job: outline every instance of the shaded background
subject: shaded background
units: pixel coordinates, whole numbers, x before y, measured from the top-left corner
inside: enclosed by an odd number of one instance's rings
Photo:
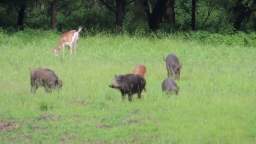
[[[40,29],[55,29],[59,31],[63,31],[72,28],[76,28],[80,25],[84,27],[89,31],[100,31],[119,32],[123,31],[131,33],[141,33],[153,31],[168,32],[199,30],[214,32],[228,33],[238,31],[243,31],[247,32],[256,30],[256,0],[71,0],[0,0],[0,28],[10,31],[14,31],[21,30],[25,28]]]

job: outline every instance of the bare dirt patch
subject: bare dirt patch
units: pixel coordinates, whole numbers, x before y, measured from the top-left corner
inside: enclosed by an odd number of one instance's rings
[[[103,124],[98,124],[97,123],[96,128],[108,129],[106,128],[112,128],[112,126],[111,125]]]
[[[66,133],[64,133],[62,137],[61,135],[60,142],[60,144],[69,144],[74,143],[72,141],[77,138],[74,136],[74,135]]]
[[[0,121],[0,132],[5,131],[10,131],[15,129],[18,128],[18,125],[14,122]]]
[[[74,99],[72,103],[75,105],[80,106],[86,106],[88,104],[85,100],[79,99],[75,99],[75,101]]]
[[[38,120],[41,121],[39,120],[52,121],[56,121],[60,119],[60,116],[52,114],[46,113],[41,114],[38,118],[37,116],[37,120]]]
[[[134,119],[127,119],[129,120],[124,120],[123,123],[126,124],[137,124],[141,121]]]

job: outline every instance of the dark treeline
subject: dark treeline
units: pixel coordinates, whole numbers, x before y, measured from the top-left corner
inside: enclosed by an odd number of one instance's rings
[[[21,30],[25,27],[31,28],[50,29],[55,29],[60,31],[81,26],[86,27],[87,30],[121,32],[119,31],[135,32],[158,31],[168,32],[198,30],[202,30],[212,32],[256,31],[256,0],[0,0],[0,27],[12,30]]]

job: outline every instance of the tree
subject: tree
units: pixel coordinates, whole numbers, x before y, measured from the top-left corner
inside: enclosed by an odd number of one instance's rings
[[[192,30],[196,30],[196,0],[192,0],[192,7],[191,20],[191,26]]]
[[[235,4],[231,9],[232,13],[231,18],[233,22],[233,25],[235,29],[240,30],[243,22],[247,21],[250,17],[252,14],[252,13],[256,11],[256,1],[254,0],[237,0]]]
[[[151,30],[155,31],[155,30],[159,29],[160,23],[163,21],[164,17],[168,17],[170,21],[174,24],[175,24],[175,14],[174,7],[175,1],[173,0],[157,0],[154,6],[154,8],[152,8],[152,4],[150,0],[146,0],[144,1],[145,9],[148,19],[148,24]]]
[[[57,21],[57,6],[58,0],[54,0],[50,1],[50,11],[51,21],[50,24],[51,22],[51,27],[52,29],[56,29]]]
[[[101,3],[107,8],[114,13],[115,13],[115,21],[116,31],[118,32],[122,31],[123,27],[123,22],[125,14],[126,9],[125,8],[126,4],[127,6],[127,1],[125,0],[115,0],[115,1],[114,5],[111,1],[105,0],[100,0]],[[132,2],[134,1],[129,1]]]
[[[17,22],[17,28],[21,30],[25,29],[24,28],[24,24],[25,14],[27,13],[25,13],[27,5],[27,2],[25,1],[20,1],[18,4],[19,8],[18,6]]]
[[[116,13],[115,11],[116,15],[116,29],[118,32],[122,31],[123,24],[123,20],[125,15],[125,7],[126,3],[125,5],[125,0],[116,0]]]
[[[168,0],[166,4],[166,11],[164,15],[164,19],[173,26],[175,26],[176,21],[175,14],[175,0]]]

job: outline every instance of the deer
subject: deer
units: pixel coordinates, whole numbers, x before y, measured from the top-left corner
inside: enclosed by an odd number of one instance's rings
[[[66,45],[69,49],[70,53],[71,56],[73,54],[73,50],[76,55],[76,48],[77,42],[79,38],[79,33],[81,32],[82,28],[83,27],[79,27],[78,30],[72,30],[62,33],[60,37],[59,42],[57,47],[53,49],[53,54],[54,52],[55,56],[58,56],[62,49],[63,56],[64,58],[65,50]]]

